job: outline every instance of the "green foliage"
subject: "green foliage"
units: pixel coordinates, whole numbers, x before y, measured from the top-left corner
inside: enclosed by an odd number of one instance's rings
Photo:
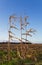
[[[14,51],[12,51],[11,50],[10,55],[13,59],[9,60],[11,61],[6,61],[6,58],[5,60],[7,53],[8,55],[7,51],[0,51],[0,60],[2,57],[2,61],[0,61],[0,65],[24,65],[30,63],[30,64],[33,63],[34,62],[35,64],[36,65],[40,65],[41,64],[42,65],[42,53],[36,53],[38,54],[34,53],[37,55],[34,56],[36,56],[38,61],[36,62],[32,60],[28,58],[24,59],[19,59],[21,58],[17,57],[17,53],[15,49]],[[34,64],[32,64],[32,65],[33,65]]]
[[[24,58],[24,63],[32,63],[33,61],[31,59],[27,58],[25,60]]]
[[[15,50],[10,52],[10,56],[14,58],[17,57],[17,52]]]
[[[0,56],[3,56],[3,51],[0,51]]]

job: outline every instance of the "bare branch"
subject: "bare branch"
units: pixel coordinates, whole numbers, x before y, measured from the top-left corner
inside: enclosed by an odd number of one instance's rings
[[[18,28],[14,26],[10,26],[10,28],[14,28],[18,30]]]
[[[32,37],[32,35],[28,33],[22,33],[22,35],[27,35]]]
[[[7,31],[10,33],[16,35],[10,31]]]

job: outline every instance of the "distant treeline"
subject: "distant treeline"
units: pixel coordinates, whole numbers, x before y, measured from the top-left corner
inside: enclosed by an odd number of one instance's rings
[[[21,42],[10,42],[10,44],[20,44]],[[24,44],[33,44],[30,42],[22,42]],[[7,44],[9,42],[0,42],[0,44]]]

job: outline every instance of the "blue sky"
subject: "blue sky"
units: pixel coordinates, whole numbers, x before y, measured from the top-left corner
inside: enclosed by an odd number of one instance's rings
[[[9,16],[15,13],[16,15],[21,16],[28,15],[29,17],[30,27],[36,29],[37,30],[36,34],[31,37],[28,37],[28,38],[30,41],[36,43],[34,42],[38,42],[42,43],[42,0],[0,0],[0,41],[8,40],[8,26]]]

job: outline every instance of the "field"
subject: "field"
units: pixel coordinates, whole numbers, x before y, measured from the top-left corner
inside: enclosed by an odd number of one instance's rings
[[[42,44],[33,44],[29,43],[31,44],[26,43],[28,44],[22,43],[24,44],[17,43],[19,44],[15,43],[10,43],[10,48],[9,57],[8,54],[8,46],[7,42],[3,42],[3,44],[1,41],[0,46],[0,65],[42,65]],[[10,61],[9,59],[10,57]]]

